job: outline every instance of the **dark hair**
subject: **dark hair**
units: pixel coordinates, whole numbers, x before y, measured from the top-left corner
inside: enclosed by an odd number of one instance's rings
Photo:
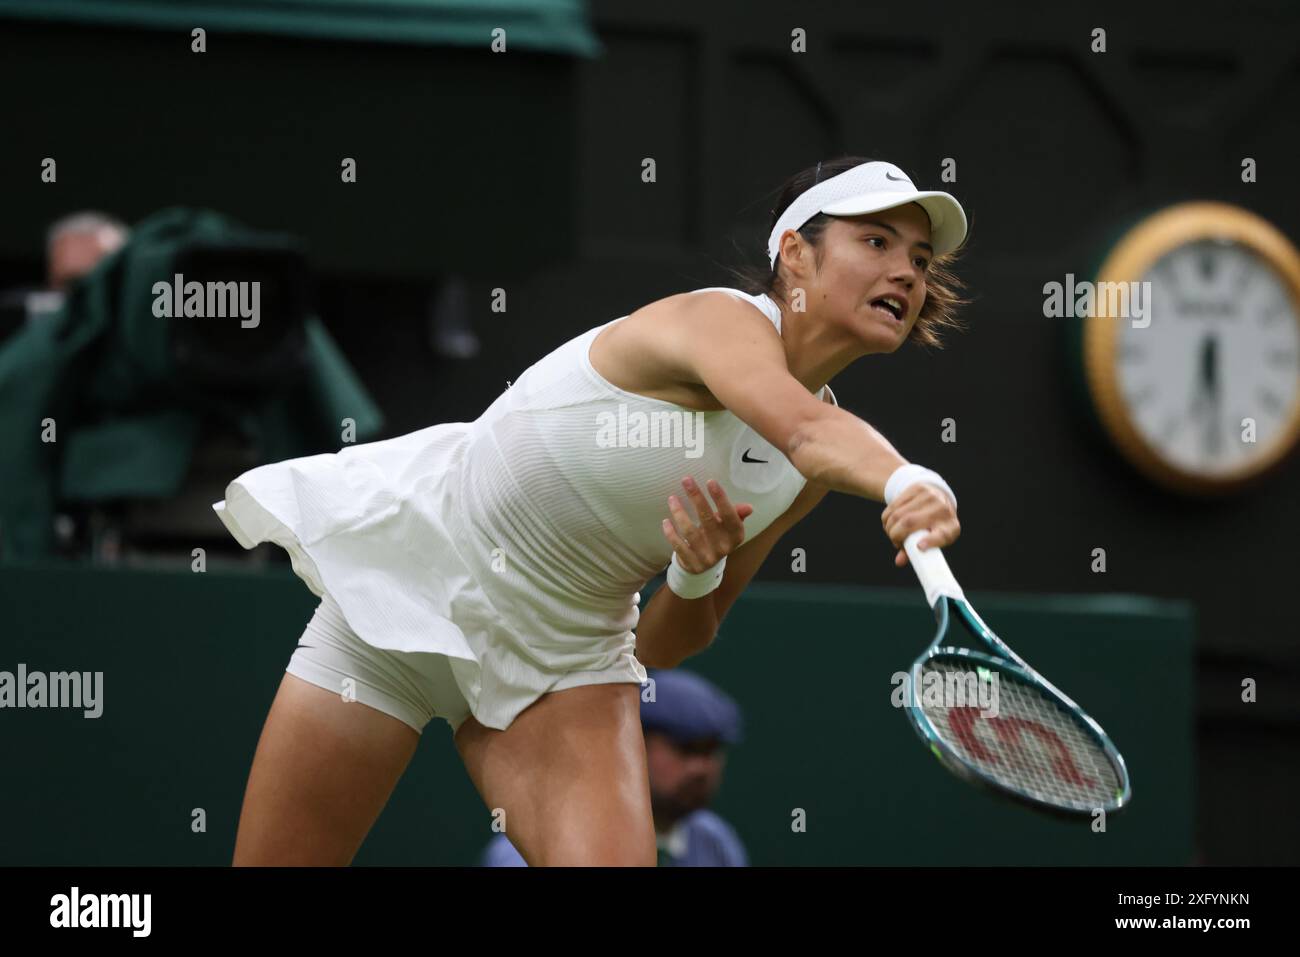
[[[958,308],[970,302],[958,296],[964,285],[952,270],[953,264],[966,245],[965,240],[958,248],[933,258],[926,272],[926,299],[909,337],[924,346],[942,348],[942,332],[963,329],[964,325],[956,316]],[[804,169],[787,180],[780,189],[778,202],[771,212],[768,228],[769,235],[781,214],[804,192],[823,180],[874,160],[857,156],[842,156]],[[728,267],[739,288],[752,295],[765,294],[788,307],[788,291],[780,271],[780,258],[773,267],[766,264],[767,252],[764,246],[764,266]],[[814,248],[815,261],[820,266],[823,249],[821,240],[825,230],[836,217],[820,212],[797,230]]]

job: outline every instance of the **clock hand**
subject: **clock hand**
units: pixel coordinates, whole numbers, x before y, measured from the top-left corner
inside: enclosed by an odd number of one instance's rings
[[[1203,378],[1209,390],[1217,396],[1218,390],[1218,359],[1217,338],[1212,335],[1207,335],[1203,346],[1202,365]]]
[[[1193,387],[1193,393],[1189,410],[1192,415],[1197,414],[1210,398],[1212,370],[1211,368],[1212,360],[1210,356],[1210,339],[1207,335],[1202,341],[1197,360],[1197,370]]]
[[[1222,443],[1221,425],[1219,411],[1220,407],[1219,368],[1217,338],[1208,334],[1202,343],[1200,379],[1204,398],[1208,413],[1204,423],[1204,447],[1207,454],[1215,458],[1220,454]]]

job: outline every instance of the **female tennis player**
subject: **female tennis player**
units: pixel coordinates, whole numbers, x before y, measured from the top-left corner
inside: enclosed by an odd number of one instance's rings
[[[947,192],[919,191],[897,165],[850,156],[805,170],[786,183],[772,224],[762,293],[716,287],[671,296],[584,332],[535,363],[473,422],[439,424],[404,436],[254,468],[234,480],[214,508],[241,546],[271,541],[288,550],[295,571],[321,600],[288,665],[254,755],[234,849],[235,865],[348,864],[385,805],[431,717],[446,719],[467,772],[496,820],[530,865],[654,865],[656,852],[639,709],[645,666],[671,667],[710,645],[724,616],[780,537],[832,490],[885,502],[883,528],[905,565],[904,539],[914,530],[929,529],[927,545],[948,546],[959,536],[955,497],[940,475],[905,460],[870,424],[839,408],[827,382],[856,358],[897,350],[909,337],[933,344],[954,319],[954,279],[946,268],[966,234],[966,216]],[[639,614],[640,589],[667,566],[667,583]]]

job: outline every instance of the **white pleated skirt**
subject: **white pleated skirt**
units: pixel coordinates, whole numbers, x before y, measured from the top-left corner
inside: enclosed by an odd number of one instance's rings
[[[593,654],[591,668],[558,667],[548,656],[546,643],[530,644],[528,622],[507,620],[498,610],[457,549],[475,545],[455,540],[447,519],[455,508],[461,465],[473,424],[443,423],[394,438],[257,467],[235,478],[214,510],[239,544],[248,550],[268,541],[287,550],[294,571],[316,596],[330,595],[357,636],[375,648],[444,655],[473,716],[487,727],[504,730],[522,710],[546,693],[587,684],[644,683],[647,674],[635,657],[635,637],[629,634]]]

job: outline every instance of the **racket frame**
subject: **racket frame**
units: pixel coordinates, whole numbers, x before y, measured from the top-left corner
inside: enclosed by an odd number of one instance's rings
[[[952,575],[940,549],[932,546],[921,552],[915,545],[927,531],[912,532],[905,542],[905,549],[936,617],[937,631],[929,646],[913,663],[909,673],[910,687],[905,709],[910,726],[945,767],[962,780],[1029,807],[1055,816],[1072,819],[1091,816],[1099,808],[1109,815],[1125,809],[1131,801],[1131,782],[1125,761],[1107,734],[1091,716],[1019,656],[978,616]],[[1056,698],[1093,736],[1111,762],[1121,785],[1121,791],[1106,803],[1087,808],[1069,808],[1046,801],[980,772],[940,737],[922,708],[920,696],[924,664],[937,657],[958,657],[987,668],[1009,674],[1030,685],[1040,686]],[[956,609],[956,617],[970,634],[990,649],[993,655],[954,645],[943,645]]]

